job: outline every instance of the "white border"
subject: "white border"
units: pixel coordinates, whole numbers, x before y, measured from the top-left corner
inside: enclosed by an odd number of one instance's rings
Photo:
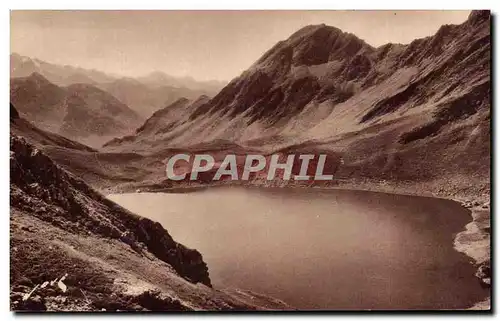
[[[384,9],[399,10],[423,10],[427,9],[432,10],[460,10],[483,9],[490,9],[495,7],[495,1],[491,0],[478,0],[473,2],[457,1],[443,1],[423,0],[411,2],[409,1],[392,1],[388,0],[376,1],[358,0],[340,1],[310,0],[306,1],[282,0],[274,0],[270,1],[262,0],[242,0],[238,1],[220,0],[213,1],[195,0],[189,0],[173,2],[148,0],[134,1],[127,0],[119,1],[99,1],[95,0],[83,1],[80,0],[68,2],[56,0],[50,0],[41,2],[37,1],[18,0],[20,1],[11,1],[9,9],[71,9],[75,10],[88,9],[114,10],[118,9],[127,10],[151,9],[188,10],[212,10],[219,9],[226,10],[230,9],[235,10],[266,10],[279,9],[302,10],[306,9],[311,10],[354,10],[380,10]]]
[[[437,1],[433,0],[405,1],[393,1],[387,0],[371,1],[353,0],[336,2],[321,0],[293,1],[295,0],[279,1],[260,0],[220,1],[185,0],[174,2],[144,0],[138,1],[123,1],[108,2],[92,0],[83,1],[79,0],[72,1],[50,0],[42,1],[6,1],[7,9],[0,11],[1,31],[1,43],[3,55],[1,62],[1,89],[3,105],[0,109],[1,119],[4,123],[0,139],[3,156],[0,160],[4,173],[8,171],[7,151],[9,142],[8,127],[9,112],[7,106],[9,100],[8,79],[9,62],[6,55],[9,51],[9,26],[10,18],[8,9],[93,9],[170,9],[174,10],[185,9],[231,9],[235,10],[252,9],[360,9],[366,10],[371,9],[432,9],[436,10],[449,9],[491,9],[494,13],[499,12],[500,1],[495,0],[455,1]],[[3,231],[0,233],[2,257],[4,263],[0,265],[1,287],[0,305],[3,316],[9,320],[14,318],[13,314],[9,312],[9,278],[10,272],[8,262],[10,256],[9,241],[9,183],[5,174],[1,183],[0,199],[3,210],[1,214]],[[436,319],[440,316],[413,315],[413,319]],[[343,320],[361,317],[357,315],[347,316],[335,315],[336,320]],[[102,319],[107,316],[93,315],[79,316],[83,319]],[[494,33],[494,52],[498,54],[498,35]],[[373,320],[380,320],[386,316],[363,314]],[[182,316],[156,315],[149,317],[164,318],[178,318]],[[498,84],[495,71],[493,92],[497,92]],[[500,201],[499,192],[495,191],[491,198]],[[271,315],[258,315],[251,318],[268,319]],[[495,110],[495,124],[499,124],[499,112]],[[74,315],[58,316],[63,319],[69,320]],[[298,315],[294,318],[306,319],[312,316]],[[126,315],[130,318],[138,319],[143,316],[137,315]],[[498,92],[492,107],[498,105]],[[499,142],[497,138],[495,145],[491,150],[497,150]],[[276,320],[282,319],[288,316],[272,316]],[[499,168],[499,161],[496,157],[494,167]],[[495,305],[498,309],[498,296],[494,296],[495,300]],[[498,183],[498,170],[493,180]],[[498,138],[497,129],[492,127],[495,132],[495,137]],[[496,235],[500,229],[495,226]],[[108,317],[116,319],[116,314]],[[404,318],[401,314],[395,318]],[[192,314],[186,318],[193,318]],[[236,316],[227,316],[231,319]]]

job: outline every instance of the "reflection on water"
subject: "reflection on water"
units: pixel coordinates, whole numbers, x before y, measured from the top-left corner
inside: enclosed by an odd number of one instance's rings
[[[113,200],[134,212],[160,222],[177,241],[200,251],[209,267],[211,280],[216,287],[237,287],[277,297],[298,308],[311,309],[448,309],[468,307],[486,296],[486,290],[481,288],[474,274],[474,269],[465,256],[453,250],[453,238],[470,219],[469,213],[455,202],[438,199],[356,191],[323,191],[314,189],[266,189],[218,188],[182,194],[125,194],[108,196]]]

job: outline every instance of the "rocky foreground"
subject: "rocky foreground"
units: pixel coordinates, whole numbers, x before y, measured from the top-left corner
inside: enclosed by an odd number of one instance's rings
[[[11,310],[88,311],[146,310],[161,311],[224,310],[289,309],[287,305],[279,301],[249,292],[232,290],[220,291],[212,288],[207,267],[200,253],[174,241],[165,229],[158,223],[131,213],[101,195],[80,179],[62,169],[47,156],[22,138],[12,135],[10,144],[11,190],[11,223],[10,227],[11,243]]]

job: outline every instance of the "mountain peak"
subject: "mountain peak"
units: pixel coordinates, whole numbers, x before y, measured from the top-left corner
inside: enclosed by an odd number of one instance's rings
[[[474,24],[482,22],[490,19],[491,12],[488,10],[473,10],[468,17],[468,21],[472,24]]]
[[[339,29],[335,27],[327,25],[323,23],[322,24],[308,25],[303,27],[292,34],[289,38],[289,40],[295,40],[301,38],[307,37],[317,32],[334,33],[344,33]]]
[[[309,66],[323,64],[335,60],[342,61],[350,59],[362,50],[371,51],[375,49],[354,35],[343,31],[335,27],[323,24],[305,26],[294,33],[287,39],[278,43],[261,57],[257,63],[268,66],[278,62],[281,67],[286,66],[290,64],[294,66],[300,66],[304,65]]]
[[[51,85],[51,82],[41,74],[38,72],[33,72],[29,77],[28,75],[28,79],[33,81],[37,83],[46,83],[44,84],[50,83]]]

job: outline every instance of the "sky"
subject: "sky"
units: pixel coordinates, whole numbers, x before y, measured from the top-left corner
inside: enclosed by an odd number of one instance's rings
[[[459,24],[467,19],[470,11],[11,11],[11,51],[50,62],[96,69],[110,73],[128,76],[141,76],[153,71],[161,71],[174,76],[190,76],[199,80],[218,80],[227,81],[239,75],[276,43],[287,38],[297,30],[307,25],[324,23],[354,34],[375,47],[388,43],[408,43],[415,39],[432,35],[444,24]]]

